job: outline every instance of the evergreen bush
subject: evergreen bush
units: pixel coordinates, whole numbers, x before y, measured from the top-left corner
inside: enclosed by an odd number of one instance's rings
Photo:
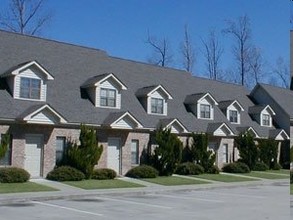
[[[183,175],[197,175],[202,174],[204,173],[204,169],[201,165],[192,163],[193,162],[186,162],[181,164],[177,167],[176,174]]]
[[[75,168],[68,166],[62,166],[55,168],[55,169],[48,173],[46,178],[50,180],[62,182],[63,181],[79,181],[85,179],[85,175],[82,172]]]
[[[13,167],[3,167],[5,168],[0,168],[0,183],[21,183],[26,182],[29,180],[30,176],[30,174],[25,170],[21,168]]]
[[[254,167],[253,170],[256,171],[264,171],[269,170],[269,168],[267,164],[262,162],[257,162]]]
[[[107,168],[99,168],[101,169],[96,169],[94,170],[91,178],[94,179],[101,180],[112,179],[116,178],[117,174],[114,170]]]
[[[133,178],[155,178],[157,177],[159,173],[156,169],[151,166],[145,165],[142,165],[135,167],[131,169],[127,172],[125,176]]]
[[[230,163],[224,166],[222,169],[223,172],[232,173],[249,173],[250,171],[249,167],[244,163],[240,162],[233,162],[235,163]]]

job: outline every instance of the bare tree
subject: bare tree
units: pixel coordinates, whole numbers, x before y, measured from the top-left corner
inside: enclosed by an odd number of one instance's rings
[[[264,64],[262,55],[261,50],[260,48],[254,47],[253,46],[250,48],[249,55],[248,63],[249,65],[249,69],[252,76],[251,78],[249,77],[252,80],[248,80],[252,87],[260,81],[263,75],[262,69]]]
[[[205,50],[204,51],[204,55],[206,59],[206,67],[210,78],[216,80],[219,78],[220,69],[219,67],[220,59],[223,53],[223,49],[219,43],[218,38],[216,35],[215,30],[211,30],[209,33],[209,37],[207,41],[202,40]]]
[[[183,67],[186,71],[191,72],[192,72],[194,65],[195,61],[195,51],[192,45],[189,32],[188,27],[186,24],[184,27],[184,40],[181,45],[180,49],[183,57]]]
[[[51,13],[46,13],[42,11],[44,4],[44,0],[10,0],[9,9],[5,12],[0,13],[0,26],[5,29],[11,31],[23,34],[35,35],[48,23],[51,18]]]
[[[223,30],[223,32],[230,35],[235,39],[235,43],[233,47],[233,53],[238,64],[240,76],[241,78],[241,85],[245,85],[245,79],[249,71],[249,62],[248,64],[249,57],[249,53],[251,46],[250,42],[251,40],[251,36],[250,21],[248,16],[246,15],[245,15],[238,18],[237,21],[228,20],[227,23],[227,28]]]
[[[148,37],[146,41],[146,43],[150,45],[151,46],[153,50],[153,54],[152,55],[148,60],[148,62],[149,62],[156,65],[164,66],[168,66],[172,61],[172,56],[170,48],[168,41],[165,37],[161,40],[157,40],[156,38],[152,36],[148,33]]]
[[[289,73],[289,69],[288,65],[281,56],[276,61],[275,67],[273,68],[273,72],[272,72],[278,80],[280,80],[282,87],[289,88],[290,77]]]

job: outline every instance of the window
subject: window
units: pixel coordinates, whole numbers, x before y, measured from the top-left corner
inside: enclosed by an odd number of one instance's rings
[[[11,143],[12,139],[10,135],[10,143],[6,152],[3,158],[0,159],[0,166],[10,166],[11,164],[12,147],[12,141]],[[4,134],[1,134],[0,137],[0,143],[1,141],[1,140]]]
[[[56,137],[56,164],[60,163],[63,158],[64,151],[66,147],[66,138],[64,137]]]
[[[100,106],[115,107],[116,107],[116,90],[112,89],[109,89],[101,88],[100,93]]]
[[[270,115],[266,114],[263,114],[262,119],[262,125],[265,126],[270,126]]]
[[[211,110],[210,105],[202,104],[200,106],[200,118],[211,118]]]
[[[224,144],[223,147],[223,163],[228,163],[228,144]]]
[[[159,114],[163,114],[163,108],[164,110],[163,104],[164,106],[164,101],[163,99],[155,98],[151,98],[151,113]]]
[[[139,141],[137,140],[132,140],[131,143],[131,164],[135,164],[133,165],[139,164]]]
[[[234,110],[230,110],[229,113],[230,122],[234,123],[238,123],[238,112]]]
[[[20,80],[20,98],[36,99],[40,99],[41,84],[41,80],[37,79],[29,78],[25,77],[21,77]]]

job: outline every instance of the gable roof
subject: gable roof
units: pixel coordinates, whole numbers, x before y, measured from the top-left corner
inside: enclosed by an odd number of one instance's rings
[[[220,101],[219,104],[219,108],[225,110],[230,106],[235,104],[233,103],[236,103],[240,109],[241,111],[245,111],[244,110],[242,106],[237,100],[229,100],[225,101]]]
[[[219,105],[218,104],[214,97],[208,92],[206,93],[200,93],[187,95],[184,102],[186,104],[194,104],[208,96],[215,104],[215,105]]]
[[[144,97],[148,96],[155,91],[161,89],[168,98],[169,99],[173,99],[170,93],[161,85],[152,85],[154,86],[149,86],[141,88],[137,90],[136,95],[138,97]]]
[[[81,86],[83,88],[92,87],[96,86],[102,82],[103,81],[105,81],[110,78],[113,78],[116,83],[120,86],[122,90],[126,90],[128,88],[112,73],[104,73],[106,74],[97,75],[93,77],[90,78],[84,82]]]
[[[54,78],[42,65],[37,62],[38,61],[32,60],[34,61],[30,61],[22,63],[12,67],[5,72],[5,73],[1,75],[1,77],[5,77],[10,76],[17,75],[23,70],[31,66],[36,66],[42,72],[43,72],[47,79],[48,80],[53,80]]]
[[[275,115],[275,113],[273,109],[268,105],[257,105],[249,107],[249,114],[259,114],[264,110],[268,109],[271,113],[273,115]]]
[[[28,36],[8,32],[0,31],[0,52],[5,55],[5,59],[0,59],[0,74],[5,73],[8,69],[28,60],[37,60],[49,72],[54,73],[54,80],[48,82],[46,103],[39,104],[48,104],[66,119],[68,123],[77,124],[83,123],[87,124],[102,125],[113,115],[123,112],[129,112],[146,128],[156,128],[160,119],[175,118],[182,123],[187,130],[192,132],[206,132],[211,121],[198,119],[191,113],[187,111],[184,103],[189,96],[198,100],[208,94],[219,102],[227,100],[238,100],[245,110],[241,116],[241,126],[250,126],[263,136],[268,136],[270,128],[262,127],[252,120],[248,113],[248,108],[255,105],[248,97],[249,91],[243,86],[196,77],[185,71],[170,68],[166,68],[134,61],[108,56],[104,51]],[[81,85],[90,85],[101,80],[106,74],[93,79],[93,73],[113,73],[117,79],[127,86],[127,90],[121,90],[121,109],[96,108],[87,97],[83,97],[81,90]],[[138,99],[137,94],[147,94],[159,86],[163,88],[171,94],[173,99],[168,100],[168,116],[154,115],[148,115]],[[36,105],[35,101],[20,100],[14,99],[5,88],[5,82],[0,77],[0,118],[15,120],[24,110]],[[215,105],[213,123],[226,123],[236,133],[236,125],[231,124],[221,110]],[[151,85],[156,85],[151,88],[146,89]]]
[[[263,84],[257,84],[257,85],[252,91],[250,95],[252,96],[259,90],[261,90],[265,92],[267,96],[271,99],[266,99],[266,102],[268,102],[268,104],[273,105],[273,104],[277,105],[291,118],[293,118],[293,91],[288,89],[283,88],[269,85]]]

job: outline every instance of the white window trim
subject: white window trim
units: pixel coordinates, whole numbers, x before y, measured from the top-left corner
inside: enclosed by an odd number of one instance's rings
[[[102,87],[98,87],[97,86],[96,91],[99,90],[99,102],[96,101],[96,107],[108,109],[120,109],[119,106],[121,106],[121,99],[119,105],[118,103],[118,94],[119,92],[115,87],[111,88],[107,88],[100,86]],[[106,89],[109,90],[107,89],[115,90],[115,107],[109,106],[102,106],[101,103],[101,91],[102,89]]]
[[[209,120],[214,120],[214,106],[210,104],[198,102],[197,107],[197,111],[198,119]],[[205,118],[201,117],[201,105],[209,105],[210,107],[210,118]]]
[[[272,116],[270,114],[262,113],[261,114],[261,118],[260,123],[261,121],[261,126],[266,127],[272,127]],[[263,122],[263,119],[265,115],[268,116],[269,116],[269,125],[265,125]]]

